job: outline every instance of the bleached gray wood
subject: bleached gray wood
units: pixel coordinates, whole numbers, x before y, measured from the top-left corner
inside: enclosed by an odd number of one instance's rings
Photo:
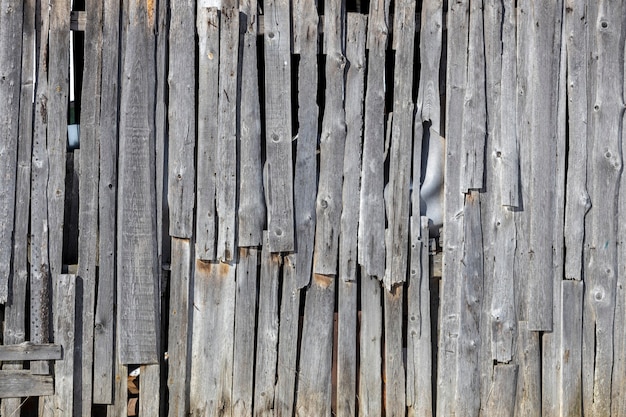
[[[170,220],[170,235],[179,238],[191,238],[193,231],[193,210],[195,198],[195,168],[194,159],[196,136],[196,119],[195,104],[196,100],[195,65],[195,0],[170,3],[168,95],[169,99],[168,108],[168,197]]]
[[[346,123],[344,106],[346,59],[345,54],[345,18],[341,0],[325,0],[324,5],[325,9],[324,22],[325,31],[323,48],[326,56],[326,65],[325,72],[326,90],[320,144],[320,158],[319,181],[316,204],[316,224],[313,272],[317,274],[337,275],[337,259],[339,248],[339,235],[342,203],[343,167],[346,136]]]
[[[413,136],[414,105],[413,100],[414,49],[415,39],[415,11],[416,3],[412,1],[402,1],[395,4],[394,23],[394,31],[404,35],[394,37],[394,45],[395,51],[393,120],[391,132],[390,159],[387,208],[387,221],[388,225],[386,251],[386,270],[384,278],[384,284],[387,290],[391,291],[394,285],[406,281],[409,252],[409,228],[411,169]]]
[[[582,281],[577,281],[563,281],[561,285],[562,293],[560,309],[561,334],[560,339],[560,356],[561,368],[559,393],[562,416],[582,416],[582,328],[583,298],[584,290]]]
[[[391,291],[383,290],[384,306],[384,381],[385,393],[384,397],[385,401],[384,407],[386,416],[405,416],[406,410],[406,389],[405,367],[403,361],[403,295],[404,289],[403,284],[399,284],[392,287]]]
[[[20,361],[43,360],[57,360],[62,358],[62,346],[59,344],[34,344],[30,342],[25,342],[18,344],[4,345],[0,346],[0,361]]]
[[[127,12],[131,22],[126,31],[120,103],[119,174],[117,216],[117,318],[119,338],[120,360],[125,364],[158,364],[158,310],[159,282],[156,226],[155,139],[154,133],[155,125],[154,113],[155,67],[146,63],[154,62],[155,37],[148,29],[153,26],[154,10],[142,6],[130,6]]]
[[[232,416],[233,351],[233,342],[235,327],[236,265],[218,262],[196,262],[194,281],[193,327],[190,392],[191,398],[191,416],[215,415]]]
[[[218,126],[217,110],[218,106],[219,42],[219,28],[220,23],[217,8],[198,7],[197,16],[199,70],[198,71],[198,105],[197,182],[197,202],[195,248],[196,257],[204,261],[215,260],[216,248],[216,218],[215,195],[216,169],[215,150],[217,146]]]
[[[257,325],[258,332],[256,342],[256,364],[254,374],[254,416],[273,416],[274,393],[275,389],[279,336],[279,280],[282,258],[281,254],[271,254],[269,247],[269,238],[268,233],[264,232],[264,243],[261,255],[261,266],[259,286],[259,303]]]
[[[510,417],[514,416],[517,385],[518,369],[518,365],[510,364],[499,364],[494,366],[493,382],[489,388],[489,399],[484,412],[484,415]]]
[[[290,19],[290,9],[288,0],[270,0],[263,5],[266,18],[264,37],[265,79],[266,149],[266,160],[264,170],[266,203],[268,212],[267,227],[269,235],[270,251],[275,252],[295,250],[292,146],[291,108],[290,101],[291,94]]]
[[[385,51],[387,43],[388,29],[388,18],[389,0],[372,0],[370,6],[370,14],[368,23],[367,48],[369,52],[364,111],[365,115],[364,120],[363,161],[362,165],[358,239],[358,256],[359,264],[364,267],[366,274],[380,278],[384,278],[385,268],[385,232],[383,219],[385,215],[384,198],[384,148],[385,128],[384,124],[385,80]]]
[[[254,389],[254,363],[256,323],[257,289],[258,282],[257,277],[257,266],[259,258],[259,248],[240,248],[238,257],[239,261],[236,279],[237,291],[235,299],[234,349],[233,360],[232,411],[233,416],[252,417],[252,409]]]
[[[337,350],[336,415],[342,417],[346,416],[351,417],[356,415],[357,403],[356,391],[357,369],[357,317],[358,313],[357,304],[357,283],[354,281],[348,281],[344,279],[338,279],[338,313]]]
[[[168,132],[167,121],[167,93],[168,89],[167,80],[168,52],[169,26],[169,0],[162,0],[157,3],[156,42],[156,89],[155,122],[156,162],[156,188],[157,210],[157,248],[159,256],[158,267],[162,293],[165,286],[164,270],[163,265],[170,262],[169,217],[169,211],[167,199],[167,136]]]
[[[53,377],[49,375],[36,375],[26,370],[2,370],[0,373],[0,398],[15,398],[33,396],[46,396],[54,394],[54,384]]]
[[[462,128],[463,145],[461,159],[462,167],[460,172],[461,176],[461,191],[466,192],[473,190],[479,190],[483,189],[484,173],[486,123],[485,78],[485,67],[482,0],[471,0],[469,4],[470,14],[469,23],[467,59],[467,75],[465,89]]]
[[[526,320],[517,322],[517,362],[519,366],[515,411],[515,415],[520,416],[537,417],[541,416],[541,362],[540,345],[541,341],[539,332],[529,331]]]
[[[237,219],[238,245],[242,247],[261,245],[266,216],[263,188],[261,149],[261,120],[258,78],[257,48],[258,28],[257,0],[247,0],[240,3],[241,16],[240,26],[244,26],[241,56],[241,98],[239,123],[240,127],[240,162],[239,169],[240,175]]]
[[[297,371],[297,362],[299,329],[300,291],[296,276],[295,254],[290,254],[283,258],[282,296],[280,305],[278,354],[277,377],[274,395],[274,409],[276,417],[292,417],[295,399]]]
[[[368,276],[362,267],[360,285],[361,306],[359,352],[360,365],[359,369],[358,404],[358,416],[382,416],[383,405],[382,392],[382,359],[381,355],[382,343],[382,330],[383,320],[382,313],[381,285],[377,277]]]
[[[192,281],[191,248],[191,240],[172,237],[171,245],[172,251],[171,257],[172,261],[171,266],[169,302],[168,367],[168,377],[167,384],[169,392],[168,417],[186,417],[189,413],[189,392],[192,396],[194,391],[189,391],[190,369],[190,363],[194,366],[200,367],[193,362],[193,357],[189,360],[188,355],[190,339],[195,340],[196,335],[201,336],[200,332],[190,331],[195,329],[190,322],[190,316],[199,308],[195,296],[201,299],[201,295],[198,290],[198,277]],[[198,274],[201,269],[196,267],[194,272]],[[194,287],[194,292],[190,294],[192,282]],[[197,308],[192,311],[192,304]]]
[[[100,108],[100,161],[98,203],[99,216],[98,251],[98,283],[94,329],[94,365],[93,402],[99,404],[111,404],[113,400],[114,375],[113,371],[115,356],[114,340],[115,326],[114,306],[115,302],[115,275],[116,261],[115,254],[117,177],[118,113],[119,29],[120,8],[119,3],[109,1],[103,3],[102,64],[102,85],[108,87],[102,89]]]
[[[140,369],[139,398],[139,410],[138,415],[145,416],[159,416],[160,405],[163,404],[160,394],[160,384],[161,380],[160,375],[160,364],[151,364],[149,365],[142,365]]]
[[[216,258],[223,262],[229,262],[234,260],[237,254],[236,247],[237,155],[237,142],[238,130],[236,117],[239,97],[238,86],[239,28],[239,9],[237,0],[222,0],[220,16],[220,42],[218,116],[218,130],[216,162],[217,171],[216,180],[216,203],[218,226],[217,252]]]
[[[437,133],[441,132],[441,113],[439,85],[439,80],[441,59],[443,16],[443,4],[442,0],[427,0],[422,2],[422,8],[421,19],[419,20],[420,34],[420,45],[419,52],[420,72],[418,93],[417,100],[417,111],[420,117],[421,121],[430,121],[433,128]]]
[[[583,263],[583,248],[585,229],[584,217],[590,208],[591,204],[587,190],[587,172],[588,102],[588,69],[587,65],[588,51],[586,2],[570,0],[566,2],[564,18],[564,40],[567,53],[567,101],[569,134],[568,139],[568,166],[576,168],[567,170],[567,194],[565,210],[565,279],[582,279]]]
[[[6,303],[9,291],[9,276],[11,272],[12,240],[13,239],[16,189],[16,175],[18,152],[18,139],[20,115],[20,79],[22,72],[22,40],[23,2],[19,0],[3,0],[0,4],[0,11],[2,15],[0,29],[0,91],[0,141],[4,150],[0,153],[0,164],[3,168],[3,173],[0,177],[0,230],[0,303]],[[29,102],[22,105],[29,108]]]
[[[127,400],[128,382],[128,370],[127,366],[121,364],[119,360],[118,351],[116,345],[115,353],[114,370],[115,376],[113,393],[114,395],[113,400],[113,404],[106,406],[107,412],[107,416],[127,416],[128,414]]]
[[[54,376],[55,394],[53,400],[54,417],[59,417],[71,415],[73,409],[74,351],[74,340],[76,321],[76,295],[77,277],[73,275],[57,275],[53,281],[53,330],[55,343],[63,349],[63,355],[58,357],[54,364]]]
[[[421,216],[419,227],[414,216],[411,225],[411,244],[410,273],[407,288],[407,337],[406,382],[406,394],[407,416],[412,417],[427,417],[433,415],[432,366],[432,352],[430,294],[429,242],[427,238],[429,231],[429,219]],[[419,208],[414,206],[413,215],[417,215]]]
[[[295,215],[295,230],[297,238],[297,243],[295,259],[296,281],[297,288],[303,288],[309,284],[312,271],[314,241],[316,221],[317,165],[318,121],[319,108],[317,104],[318,76],[318,40],[317,31],[319,19],[315,2],[307,1],[294,1],[294,10],[301,10],[301,25],[300,32],[296,32],[299,20],[294,16],[294,50],[296,42],[300,43],[300,60],[298,68],[298,137],[296,145],[296,160],[295,165],[294,188],[299,191],[294,194]]]
[[[312,416],[329,416],[331,412],[332,380],[331,381],[334,311],[336,277],[314,274],[306,294],[297,383],[298,390],[295,411],[297,417]]]

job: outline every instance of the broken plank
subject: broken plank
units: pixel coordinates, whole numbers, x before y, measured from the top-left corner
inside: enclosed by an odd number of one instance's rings
[[[54,394],[54,382],[52,376],[44,375],[35,375],[26,370],[0,370],[0,398],[15,398],[33,396],[48,396]]]

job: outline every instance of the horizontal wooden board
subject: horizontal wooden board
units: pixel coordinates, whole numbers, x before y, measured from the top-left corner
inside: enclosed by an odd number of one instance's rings
[[[57,360],[62,358],[62,348],[60,345],[52,344],[35,344],[27,342],[15,345],[6,345],[0,346],[0,361],[13,361],[36,360]]]
[[[54,384],[53,377],[48,375],[34,375],[26,370],[2,370],[0,373],[0,398],[15,398],[33,396],[46,396],[54,394]]]

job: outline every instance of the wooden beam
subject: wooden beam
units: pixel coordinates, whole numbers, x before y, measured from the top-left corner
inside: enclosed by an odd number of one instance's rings
[[[32,375],[30,371],[18,370],[2,370],[0,373],[0,398],[16,398],[32,396],[46,396],[54,394],[54,384],[53,377],[48,375]]]

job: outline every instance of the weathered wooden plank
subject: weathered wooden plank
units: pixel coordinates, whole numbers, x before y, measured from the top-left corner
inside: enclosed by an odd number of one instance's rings
[[[56,360],[62,358],[62,346],[59,344],[34,344],[30,342],[22,342],[24,343],[9,345],[4,345],[0,346],[0,361],[19,361],[42,360]]]
[[[403,343],[402,338],[403,328],[403,285],[396,285],[389,291],[383,291],[384,315],[384,356],[383,360],[384,370],[384,383],[385,391],[384,398],[385,415],[390,416],[405,416],[406,412],[405,369],[403,362]]]
[[[180,239],[173,237],[171,242],[172,254],[171,273],[170,278],[168,354],[168,378],[167,383],[169,391],[168,417],[186,417],[189,413],[189,391],[193,397],[194,392],[189,390],[190,371],[188,362],[199,367],[193,360],[188,361],[189,339],[192,335],[201,337],[202,333],[194,331],[190,333],[191,302],[197,307],[199,301],[190,298],[191,274],[191,242],[186,239]],[[200,293],[196,290],[201,280],[197,279],[194,281],[194,293],[200,298]]]
[[[324,32],[324,51],[326,58],[325,76],[326,88],[320,145],[320,158],[319,181],[316,204],[316,220],[314,262],[313,270],[315,274],[337,275],[337,259],[339,248],[339,234],[342,204],[343,165],[346,135],[346,122],[344,106],[346,61],[345,52],[345,18],[341,0],[325,0]]]
[[[318,118],[319,109],[317,103],[318,77],[318,40],[317,31],[319,19],[314,2],[306,1],[294,1],[294,8],[299,7],[302,15],[301,24],[294,14],[294,50],[298,41],[299,45],[300,59],[298,69],[298,135],[296,153],[294,188],[299,191],[294,195],[295,215],[295,228],[297,239],[297,249],[295,258],[296,284],[299,288],[303,288],[309,284],[312,272],[314,241],[316,222],[317,164]],[[299,24],[300,32],[296,31]]]
[[[362,267],[361,274],[361,306],[359,352],[360,363],[368,366],[359,366],[358,411],[358,416],[382,416],[383,405],[381,376],[382,372],[382,360],[381,356],[382,342],[382,314],[381,285],[377,277],[368,276]]]
[[[582,281],[563,281],[561,286],[562,292],[560,311],[561,317],[560,353],[559,357],[561,364],[560,385],[559,389],[561,410],[561,416],[582,416],[582,326],[583,296],[584,290]]]
[[[296,276],[295,254],[290,254],[283,258],[282,296],[280,306],[278,355],[277,378],[274,396],[274,409],[276,417],[289,417],[293,416],[296,382],[300,308],[300,292]]]
[[[216,220],[215,193],[216,171],[215,150],[217,146],[218,126],[218,115],[219,51],[219,28],[220,23],[217,9],[213,8],[198,7],[197,16],[197,26],[199,43],[198,50],[199,69],[198,76],[198,139],[197,150],[198,154],[197,171],[197,212],[195,246],[197,257],[202,260],[215,260],[216,248]]]
[[[220,42],[218,116],[218,130],[216,164],[217,169],[216,182],[216,205],[218,221],[217,259],[223,262],[231,262],[237,254],[236,249],[236,229],[237,169],[237,142],[238,130],[237,125],[238,89],[239,25],[239,15],[238,0],[222,0],[220,18]]]
[[[255,330],[257,298],[257,266],[259,258],[259,249],[250,247],[239,249],[239,260],[236,279],[237,290],[235,301],[234,347],[233,360],[232,411],[233,416],[252,417],[254,387],[253,383],[254,379]]]
[[[493,382],[489,390],[489,400],[485,408],[484,415],[505,416],[514,417],[517,383],[518,369],[518,365],[497,364],[494,368]]]
[[[517,361],[519,366],[519,370],[517,386],[516,405],[515,415],[520,416],[537,417],[541,417],[541,368],[540,337],[538,332],[529,331],[526,320],[517,322]]]
[[[119,360],[118,351],[116,346],[116,356],[114,372],[115,378],[115,383],[113,392],[114,396],[112,404],[106,406],[107,412],[107,416],[127,416],[128,414],[127,400],[128,394],[128,370],[127,366],[121,364]]]
[[[57,345],[63,348],[63,357],[58,357],[54,365],[54,378],[55,394],[53,398],[53,408],[55,417],[71,415],[73,408],[74,357],[73,353],[76,322],[76,297],[77,277],[73,275],[57,275],[53,281],[53,324],[54,340]]]
[[[394,25],[394,31],[399,34],[401,30],[406,35],[394,37],[395,50],[393,121],[391,131],[390,160],[387,209],[386,271],[384,278],[385,286],[389,292],[394,284],[406,282],[409,248],[409,228],[411,169],[413,134],[414,109],[413,96],[415,12],[416,3],[412,1],[402,1],[395,4]]]
[[[420,43],[419,52],[420,72],[417,102],[417,109],[421,122],[430,121],[433,129],[437,132],[441,133],[441,111],[439,85],[439,79],[441,59],[443,16],[443,0],[424,0],[421,5],[422,9],[420,23]]]
[[[421,217],[419,227],[414,217],[412,221],[411,232],[411,244],[410,273],[407,288],[407,336],[406,395],[407,415],[411,417],[427,417],[433,415],[432,367],[432,344],[431,329],[429,247],[428,241],[429,221],[428,217]],[[419,209],[414,206],[412,215],[418,215]]]
[[[140,369],[139,398],[139,408],[138,415],[145,416],[159,416],[159,411],[162,404],[164,404],[160,396],[160,386],[161,382],[160,373],[160,364],[151,364],[149,365],[142,365]]]
[[[356,416],[357,402],[356,392],[357,370],[357,316],[358,312],[357,303],[357,283],[354,281],[348,281],[344,279],[338,279],[338,311],[337,354],[336,411],[336,415],[342,417],[346,416],[351,417]]]
[[[26,370],[2,370],[0,373],[0,398],[15,398],[31,396],[46,396],[54,394],[54,382],[52,376],[44,375],[35,375]]]
[[[93,402],[99,404],[111,404],[113,400],[114,370],[115,351],[114,344],[115,322],[114,310],[115,300],[115,277],[116,259],[115,252],[117,187],[118,103],[119,40],[120,34],[119,21],[121,10],[118,2],[108,1],[103,3],[102,64],[102,85],[108,87],[102,89],[99,132],[100,140],[100,155],[98,219],[99,223],[98,244],[98,284],[95,316]]]
[[[0,303],[7,303],[9,288],[9,276],[11,272],[11,259],[12,255],[16,190],[16,175],[18,152],[18,139],[20,115],[20,79],[22,72],[22,42],[23,2],[19,0],[8,0],[0,2],[0,12],[2,16],[0,30],[0,92],[0,143],[2,143],[2,152],[0,152],[0,164],[3,168],[3,173],[0,177],[0,230]],[[24,107],[29,107],[29,103],[25,103]]]
[[[279,307],[279,284],[280,266],[282,262],[281,254],[271,254],[269,247],[269,234],[264,232],[264,243],[261,255],[261,267],[259,289],[259,304],[257,324],[256,359],[254,385],[254,416],[273,416],[273,409],[278,350],[279,325],[278,321]]]
[[[170,220],[170,235],[179,238],[190,238],[193,232],[193,219],[195,171],[194,157],[196,137],[195,116],[196,89],[195,76],[195,0],[188,0],[184,2],[171,2],[170,7],[168,95],[169,93],[168,118],[169,129],[168,136],[168,197]],[[149,25],[154,26],[154,20]]]
[[[120,104],[119,173],[117,216],[117,262],[118,326],[120,358],[123,364],[143,364],[158,363],[158,312],[159,282],[156,227],[156,211],[154,111],[155,67],[146,62],[153,62],[155,38],[150,29],[154,25],[153,10],[140,6],[129,6],[130,25],[126,29],[124,58]]]
[[[385,73],[385,52],[387,41],[389,0],[372,0],[370,6],[370,15],[368,24],[367,49],[369,48],[367,78],[366,85],[363,151],[358,238],[358,256],[359,264],[365,268],[366,274],[382,278],[385,272],[385,226],[381,219],[385,217],[384,196],[384,137]]]
[[[257,51],[258,26],[257,1],[252,0],[241,1],[240,9],[242,13],[240,25],[244,27],[241,56],[241,95],[239,125],[240,123],[239,154],[239,196],[237,218],[238,246],[256,246],[261,245],[266,216],[264,196],[263,192],[261,148],[261,119],[259,95]]]
[[[291,107],[290,100],[291,96],[290,17],[289,1],[285,0],[271,0],[264,4],[266,17],[264,39],[265,77],[266,147],[266,161],[264,169],[266,201],[268,212],[268,228],[270,249],[272,252],[291,251],[295,250],[293,181]]]
[[[335,286],[335,277],[322,275],[314,274],[306,294],[298,376],[297,383],[298,391],[295,412],[295,416],[327,416],[331,414],[331,394],[332,382],[331,378],[334,316]]]

